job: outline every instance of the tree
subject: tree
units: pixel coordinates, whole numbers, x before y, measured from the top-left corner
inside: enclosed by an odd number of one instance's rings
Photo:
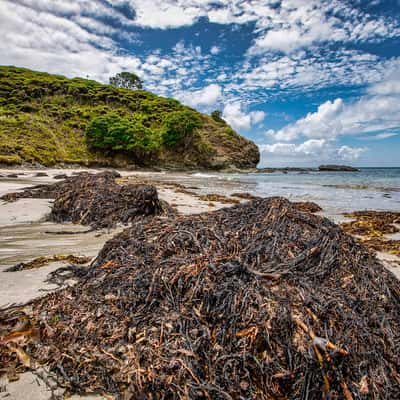
[[[164,145],[172,147],[181,144],[185,145],[191,140],[192,134],[195,128],[199,128],[201,125],[201,120],[198,115],[194,111],[188,110],[182,111],[177,111],[169,113],[163,122],[163,126],[162,139]]]
[[[224,120],[222,118],[222,112],[220,110],[216,110],[211,113],[211,117],[217,122],[224,122]]]
[[[121,72],[114,76],[115,77],[110,77],[109,82],[112,85],[117,87],[135,90],[136,89],[142,89],[143,85],[141,80],[136,74],[129,72]]]

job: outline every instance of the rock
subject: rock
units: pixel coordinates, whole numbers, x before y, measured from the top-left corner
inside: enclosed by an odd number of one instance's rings
[[[354,172],[361,171],[358,169],[350,166],[342,165],[322,165],[318,167],[319,172],[320,171],[337,171]]]
[[[256,172],[259,173],[274,173],[278,172],[283,173],[293,172],[306,173],[311,172],[316,170],[312,168],[310,168],[292,167],[278,168],[264,167],[266,168],[258,168]]]
[[[35,174],[35,177],[47,177],[48,175],[47,173],[43,172],[39,172]]]
[[[10,178],[18,178],[18,174],[12,173],[14,174],[9,174],[5,177]]]

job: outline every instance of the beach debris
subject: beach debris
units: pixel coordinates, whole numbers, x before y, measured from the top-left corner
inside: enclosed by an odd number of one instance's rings
[[[64,174],[57,174],[53,176],[53,179],[58,180],[63,180],[68,178],[68,175]]]
[[[44,172],[38,172],[33,176],[38,177],[48,177],[48,174]]]
[[[400,240],[394,240],[376,237],[369,238],[361,238],[360,241],[366,246],[370,249],[376,251],[390,254],[395,255],[400,257]]]
[[[49,256],[41,256],[34,259],[28,262],[22,262],[15,265],[4,270],[4,272],[16,272],[20,271],[40,268],[49,264],[53,262],[66,262],[79,265],[85,264],[91,261],[93,257],[82,256],[66,255],[53,255]]]
[[[391,239],[386,236],[384,236],[400,232],[399,226],[400,222],[400,212],[384,211],[377,211],[368,210],[364,211],[358,211],[351,213],[345,214],[346,217],[354,219],[351,221],[342,223],[341,226],[344,231],[353,235],[356,235],[362,243],[372,250],[388,253],[400,256],[400,240]]]
[[[85,172],[80,173],[77,175],[69,177],[65,174],[66,178],[62,181],[51,184],[41,184],[27,187],[21,191],[8,193],[0,197],[2,201],[12,202],[22,198],[54,199],[62,193],[73,189],[73,187],[81,184],[86,180],[90,181],[95,180],[99,183],[112,183],[112,181],[120,177],[119,173],[115,171],[107,171],[97,174],[92,174]]]
[[[240,203],[240,200],[231,198],[220,194],[210,193],[211,194],[198,195],[198,197],[201,201],[210,202],[218,202],[224,204],[236,204]]]
[[[247,200],[251,200],[260,199],[261,197],[253,195],[247,192],[239,192],[237,193],[233,193],[232,192],[231,197],[234,197]]]
[[[323,210],[319,205],[313,202],[307,201],[305,202],[294,202],[293,204],[301,211],[313,213],[319,212]]]
[[[400,212],[384,211],[377,211],[368,210],[364,211],[358,211],[345,214],[345,217],[355,219],[351,221],[340,224],[345,231],[354,235],[367,236],[377,236],[379,237],[385,234],[391,234],[400,232],[400,229],[395,224],[400,224]]]
[[[125,399],[355,399],[400,399],[400,282],[363,246],[328,219],[306,212],[282,197],[255,200],[212,212],[189,216],[142,218],[107,242],[92,265],[84,270],[75,285],[32,302],[29,316],[32,326],[38,326],[40,340],[28,337],[20,346],[35,364],[42,365],[57,376],[58,382],[71,393],[102,393]],[[0,371],[12,364],[24,369],[24,363],[3,341],[0,345]],[[12,310],[2,310],[0,314],[0,325],[6,335],[13,331],[18,321],[8,318]]]
[[[115,227],[117,223],[127,224],[140,216],[174,212],[166,203],[159,200],[156,187],[148,185],[119,185],[114,180],[120,175],[114,171],[108,171],[96,174],[82,173],[51,185],[38,185],[16,193],[7,194],[1,198],[6,201],[14,201],[20,198],[45,198],[54,199],[49,219],[54,222],[71,222],[90,226],[94,229]]]

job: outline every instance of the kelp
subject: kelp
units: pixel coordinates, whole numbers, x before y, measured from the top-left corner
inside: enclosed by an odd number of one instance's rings
[[[106,243],[94,263],[79,276],[77,285],[58,291],[32,303],[29,319],[38,332],[41,340],[28,336],[18,345],[34,362],[47,367],[70,393],[107,393],[123,399],[392,399],[400,398],[400,284],[367,249],[328,219],[306,212],[282,197],[255,200],[216,211],[192,216],[168,217],[144,217]],[[9,318],[10,310],[0,313],[0,324],[5,327],[0,345],[0,371],[8,365],[27,368],[5,340],[16,329],[17,321]]]
[[[388,253],[395,255],[400,256],[400,240],[391,239],[386,236],[388,235],[400,232],[399,226],[400,222],[400,212],[386,211],[377,211],[368,210],[364,211],[358,211],[344,215],[354,220],[342,223],[341,226],[346,232],[359,237],[360,242],[372,250]]]
[[[169,206],[158,199],[157,189],[153,186],[147,185],[120,185],[114,180],[120,176],[116,171],[106,171],[98,174],[82,173],[76,176],[69,177],[59,182],[49,185],[40,185],[28,188],[23,191],[4,195],[2,199],[6,201],[14,201],[20,198],[33,198],[54,199],[51,212],[48,220],[55,222],[71,222],[90,226],[94,229],[115,227],[118,223],[128,224],[138,217],[173,212]]]

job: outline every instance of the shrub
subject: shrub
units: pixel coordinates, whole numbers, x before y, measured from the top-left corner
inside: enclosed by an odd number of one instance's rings
[[[234,137],[236,136],[236,132],[229,126],[226,126],[223,131],[226,137]]]
[[[211,115],[212,119],[217,122],[221,123],[225,123],[225,122],[222,118],[222,112],[220,110],[216,110],[211,113]]]
[[[95,117],[88,126],[86,133],[89,144],[94,148],[107,150],[122,151],[126,151],[136,153],[145,153],[153,151],[159,147],[159,143],[157,139],[157,135],[149,128],[144,126],[141,122],[122,117],[114,113],[111,113],[106,115]]]
[[[166,117],[163,122],[162,132],[162,136],[163,144],[167,146],[175,146],[179,144],[187,142],[191,137],[194,129],[201,127],[201,119],[194,111],[188,110],[183,111],[177,111],[169,113]]]

